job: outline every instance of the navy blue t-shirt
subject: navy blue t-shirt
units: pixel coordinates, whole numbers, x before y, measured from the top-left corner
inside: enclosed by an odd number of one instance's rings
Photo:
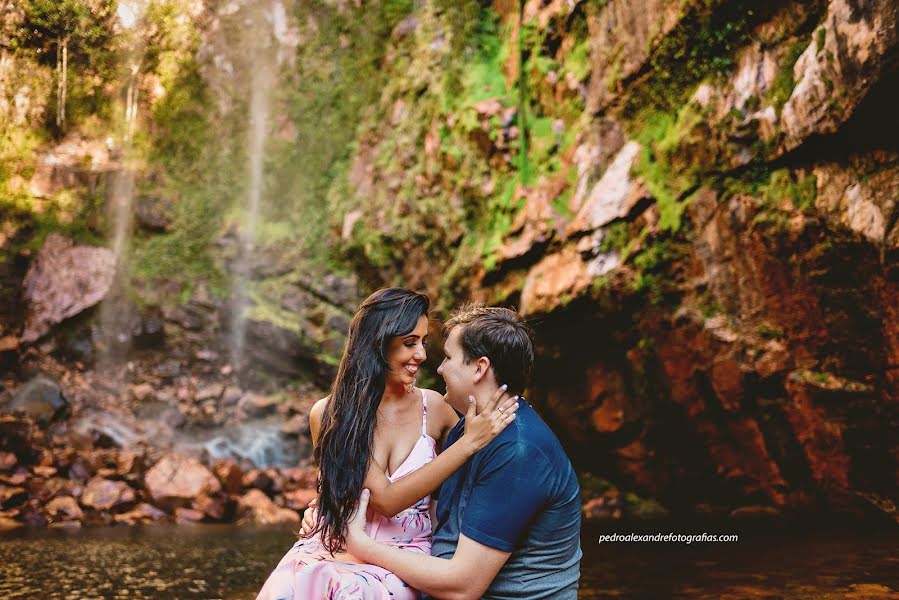
[[[576,600],[581,554],[579,539],[581,519],[579,485],[570,462],[556,437],[531,406],[522,400],[514,422],[495,439],[475,455],[441,486],[437,507],[437,522],[433,536],[432,555],[449,559],[455,553],[460,533],[491,548],[512,553],[483,597],[491,599],[526,599],[551,598],[561,600]],[[449,433],[444,449],[457,441],[464,431],[464,417]]]

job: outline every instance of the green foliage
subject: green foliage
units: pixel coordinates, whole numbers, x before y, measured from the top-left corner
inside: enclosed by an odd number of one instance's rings
[[[630,227],[628,221],[618,220],[604,228],[604,234],[599,246],[600,251],[605,253],[616,252],[621,253],[631,243]]]
[[[636,133],[636,137],[643,147],[634,168],[635,172],[642,177],[649,191],[655,199],[660,212],[660,221],[659,226],[662,230],[677,231],[680,227],[683,212],[692,199],[687,193],[696,186],[698,179],[698,165],[683,164],[682,146],[687,136],[702,120],[702,116],[690,105],[685,105],[674,115],[667,113],[653,112],[643,116],[636,121],[642,124],[642,128]]]
[[[212,113],[208,91],[200,74],[198,62],[189,54],[183,55],[177,71],[172,70],[163,84],[169,92],[155,104],[152,129],[146,142],[149,162],[159,167],[164,174],[162,188],[154,191],[179,198],[174,207],[172,232],[159,235],[140,237],[133,240],[133,269],[137,276],[151,282],[158,279],[173,279],[187,283],[199,276],[206,277],[217,283],[222,276],[214,266],[209,251],[209,242],[219,231],[223,216],[222,198],[229,198],[236,186],[234,178],[241,172],[226,163],[220,146],[212,141],[215,133],[208,116]]]
[[[591,45],[589,39],[585,39],[574,46],[566,57],[563,66],[564,70],[570,73],[578,81],[584,81],[590,73],[592,66],[590,60]]]
[[[783,58],[780,64],[780,70],[777,76],[774,80],[768,93],[768,100],[775,108],[779,112],[791,95],[796,83],[793,74],[793,68],[798,59],[808,46],[809,39],[801,39],[791,44]]]
[[[753,26],[766,18],[772,7],[747,0],[741,0],[719,6],[715,3],[693,3],[679,25],[662,39],[649,58],[650,71],[648,79],[644,80],[627,96],[624,113],[632,118],[647,108],[665,111],[670,111],[683,104],[692,89],[702,80],[727,76],[733,70],[735,52],[750,41]]]
[[[104,51],[113,36],[116,6],[116,0],[22,0],[22,9],[25,16],[19,42],[24,46],[38,48],[51,64],[55,63],[56,57],[49,51],[66,39],[72,56],[68,59],[74,64],[88,64],[96,54]]]
[[[816,53],[820,53],[824,49],[825,45],[826,37],[826,27],[822,26],[817,29],[816,35]]]
[[[687,246],[682,242],[670,237],[663,237],[646,241],[640,252],[634,256],[633,263],[637,274],[634,284],[635,291],[646,293],[651,304],[658,306],[665,306],[667,297],[677,293],[676,279],[672,271],[672,267],[684,261],[689,252]]]

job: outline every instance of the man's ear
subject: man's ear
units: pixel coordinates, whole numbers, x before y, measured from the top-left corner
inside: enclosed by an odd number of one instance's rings
[[[474,382],[475,384],[479,383],[486,377],[489,372],[491,367],[491,363],[489,358],[482,356],[476,360],[476,370],[474,376]]]

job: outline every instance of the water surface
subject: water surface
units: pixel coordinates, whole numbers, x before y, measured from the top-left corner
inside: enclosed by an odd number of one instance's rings
[[[835,529],[821,525],[784,530],[769,526],[677,526],[669,523],[631,527],[620,523],[585,528],[582,538],[584,553],[580,599],[787,599],[886,598],[899,599],[899,528],[892,526]],[[252,599],[268,573],[291,544],[293,537],[288,527],[239,527],[228,525],[163,526],[27,532],[0,538],[0,598],[193,598]],[[600,533],[626,534],[632,530],[651,533],[738,533],[740,541],[725,543],[597,543]]]

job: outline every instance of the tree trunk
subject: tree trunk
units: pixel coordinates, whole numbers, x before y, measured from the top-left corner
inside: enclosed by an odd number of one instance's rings
[[[63,83],[62,78],[62,40],[57,37],[56,51],[56,67],[57,87],[56,110],[56,124],[58,130],[62,128],[61,122],[62,116],[61,112]]]
[[[60,117],[60,129],[64,131],[66,117],[65,110],[67,90],[67,49],[68,39],[67,37],[63,39],[62,56],[62,81],[61,88]]]

